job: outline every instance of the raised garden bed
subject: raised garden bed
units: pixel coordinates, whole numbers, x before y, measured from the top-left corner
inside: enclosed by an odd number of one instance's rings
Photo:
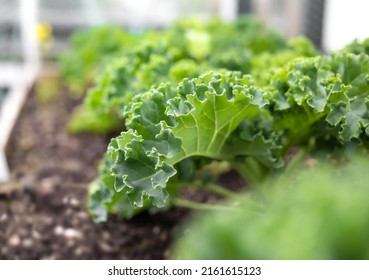
[[[11,164],[13,181],[2,187],[0,222],[4,225],[1,253],[5,258],[81,258],[158,259],[162,258],[219,259],[367,259],[368,208],[365,199],[368,193],[366,178],[369,128],[369,75],[368,41],[355,41],[336,53],[321,56],[308,39],[298,38],[286,42],[275,33],[258,33],[254,27],[264,28],[252,19],[244,18],[230,25],[214,22],[215,26],[189,21],[167,30],[168,42],[161,44],[162,34],[147,33],[148,40],[136,49],[127,46],[139,39],[115,27],[103,27],[80,33],[73,37],[74,50],[62,58],[62,73],[68,86],[80,97],[93,82],[95,87],[86,95],[83,105],[73,110],[80,101],[61,86],[57,77],[39,80],[31,94],[9,144],[8,155]],[[175,233],[188,213],[182,207],[211,210],[180,230],[176,241]],[[105,52],[94,38],[118,38],[108,49],[117,51],[120,55]],[[92,65],[84,63],[85,52],[102,55]],[[237,38],[238,46],[221,46],[213,42],[224,42],[226,33],[231,42]],[[105,59],[110,61],[97,78],[97,68]],[[228,198],[227,203],[213,205],[221,198],[205,190]],[[234,191],[241,187],[245,190],[249,184],[253,189],[240,194]],[[102,138],[81,132],[92,131],[106,135]],[[71,136],[65,131],[68,119],[68,131],[80,132],[79,136]],[[187,35],[185,44],[176,45],[183,34]],[[121,38],[127,43],[123,52]],[[234,30],[233,36],[223,31]],[[253,31],[244,38],[245,30]],[[197,48],[200,39],[204,48]],[[187,30],[187,24],[195,26]],[[250,50],[245,53],[245,44]]]
[[[38,69],[37,64],[8,62],[10,63],[0,63],[0,132],[1,130],[0,139],[0,183],[9,179],[9,173],[8,166],[5,155],[5,148],[9,140],[10,134],[14,125],[27,93],[34,82],[35,81]]]
[[[96,136],[90,134],[70,135],[65,129],[71,111],[80,101],[69,97],[65,88],[57,83],[54,96],[45,99],[38,89],[42,89],[42,79],[30,92],[13,131],[7,149],[7,155],[11,171],[11,181],[0,187],[0,259],[162,259],[169,256],[171,243],[175,230],[187,214],[187,210],[180,208],[152,215],[144,213],[128,221],[112,216],[106,223],[95,224],[86,211],[85,203],[88,185],[97,175],[97,165],[106,149],[110,136]],[[236,187],[243,183],[236,174],[232,172],[220,180],[232,181],[227,183]],[[196,200],[217,200],[216,196],[197,192]],[[193,191],[189,190],[184,196],[194,197]],[[53,82],[59,82],[53,78]]]

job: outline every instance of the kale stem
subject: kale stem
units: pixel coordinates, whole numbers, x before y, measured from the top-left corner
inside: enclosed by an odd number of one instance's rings
[[[286,167],[285,174],[289,174],[299,165],[306,154],[306,153],[305,149],[301,148],[300,148],[288,165],[288,166]]]
[[[204,187],[208,190],[212,192],[223,196],[230,199],[238,201],[239,197],[239,194],[219,185],[211,183],[207,183]]]
[[[237,208],[226,206],[213,205],[209,204],[196,202],[180,198],[176,198],[174,201],[174,205],[177,206],[183,207],[196,210],[212,210],[229,211],[233,211]]]
[[[204,189],[216,194],[220,195],[226,198],[236,201],[238,201],[239,197],[239,194],[236,192],[234,192],[220,185],[213,183],[204,183],[200,181],[196,181],[189,185],[191,186],[191,187],[200,189]]]
[[[265,176],[264,171],[262,167],[257,161],[250,157],[242,161],[233,160],[230,162],[233,168],[241,175],[243,179],[253,187],[256,187],[261,184]]]

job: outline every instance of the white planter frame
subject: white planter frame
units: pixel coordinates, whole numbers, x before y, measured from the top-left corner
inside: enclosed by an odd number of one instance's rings
[[[35,30],[37,22],[37,10],[38,0],[21,0],[19,7],[19,17],[21,41],[24,60],[23,63],[0,63],[0,85],[9,89],[0,109],[0,183],[9,180],[9,169],[6,159],[5,150],[9,140],[10,135],[16,121],[18,115],[26,97],[37,77],[40,63],[37,41]]]

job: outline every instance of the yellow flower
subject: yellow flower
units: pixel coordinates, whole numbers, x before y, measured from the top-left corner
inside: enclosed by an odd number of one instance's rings
[[[50,24],[43,22],[41,22],[37,24],[36,29],[36,37],[39,44],[43,49],[48,49],[52,46],[53,42],[52,27]]]

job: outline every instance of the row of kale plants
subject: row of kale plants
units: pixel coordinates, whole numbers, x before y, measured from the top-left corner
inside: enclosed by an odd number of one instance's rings
[[[127,219],[142,211],[154,211],[166,210],[175,205],[214,210],[195,220],[189,235],[180,238],[172,257],[186,258],[369,258],[367,235],[369,231],[369,209],[364,200],[369,194],[369,188],[365,185],[369,129],[369,41],[353,42],[342,50],[322,56],[309,40],[301,37],[288,41],[253,18],[243,17],[229,24],[218,20],[202,21],[195,19],[181,20],[165,30],[154,30],[134,34],[112,26],[104,26],[78,32],[73,36],[71,49],[60,58],[61,73],[72,90],[79,94],[94,83],[86,95],[84,104],[74,112],[68,127],[71,132],[88,131],[98,133],[122,132],[111,140],[100,166],[99,176],[90,186],[88,201],[89,212],[96,222],[106,221],[109,214],[116,214]],[[181,188],[203,188],[227,197],[227,203],[220,205],[208,205],[186,200],[180,196]],[[216,184],[217,176],[233,168],[251,188],[243,195]]]

